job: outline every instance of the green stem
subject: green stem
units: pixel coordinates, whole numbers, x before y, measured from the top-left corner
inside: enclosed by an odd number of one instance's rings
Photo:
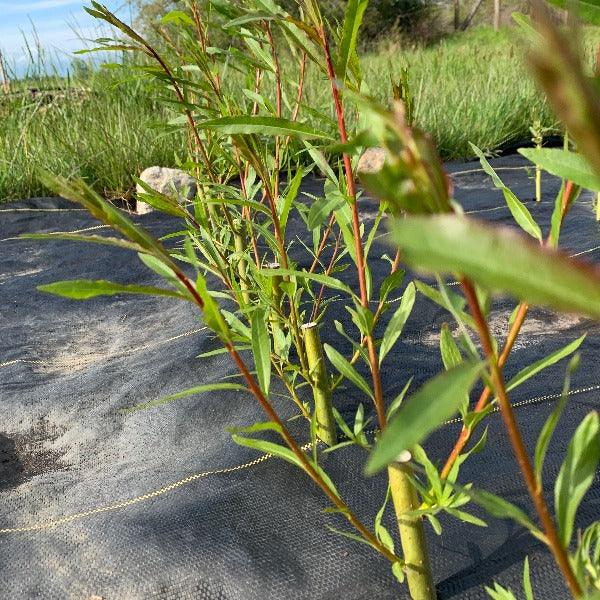
[[[281,316],[282,294],[281,285],[283,280],[281,275],[276,274],[270,277],[271,287],[271,307],[269,317],[269,323],[273,340],[273,351],[276,356],[281,357],[281,353],[282,349],[279,342],[283,334],[281,327]],[[280,269],[279,263],[270,263],[265,266],[270,269]]]
[[[237,267],[239,278],[240,288],[242,292],[242,297],[246,305],[249,305],[251,301],[250,298],[247,274],[247,262],[245,258],[245,254],[247,242],[245,233],[245,223],[239,219],[233,221],[234,226],[233,229],[235,251],[241,256],[238,258]]]
[[[332,397],[329,379],[324,360],[321,340],[317,323],[311,322],[301,326],[304,336],[304,340],[308,363],[310,379],[313,392],[317,425],[317,436],[330,447],[338,443],[335,422],[332,406]]]
[[[435,600],[436,596],[435,586],[429,562],[427,546],[421,516],[407,516],[407,513],[419,509],[419,499],[412,481],[412,469],[409,463],[411,453],[405,452],[406,456],[402,456],[400,460],[389,465],[388,472],[391,494],[396,516],[403,551],[407,581],[412,600]]]

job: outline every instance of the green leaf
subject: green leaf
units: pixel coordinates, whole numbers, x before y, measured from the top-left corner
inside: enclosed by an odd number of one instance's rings
[[[202,310],[205,323],[220,337],[222,341],[229,343],[231,340],[231,332],[222,314],[219,306],[207,290],[205,279],[199,275],[196,284],[196,290],[202,300],[204,305]]]
[[[463,310],[467,302],[462,295],[457,294],[446,288],[444,294],[429,285],[417,280],[415,283],[417,290],[432,301],[453,314],[456,313],[470,327],[475,328],[475,324],[471,316]]]
[[[195,24],[192,18],[186,13],[182,11],[178,10],[171,10],[161,18],[161,24],[167,24],[172,23],[176,25],[180,25],[185,24],[194,28]]]
[[[346,6],[342,34],[338,54],[336,69],[336,75],[342,83],[345,83],[348,67],[356,52],[356,46],[359,30],[365,10],[368,4],[368,0],[349,0]]]
[[[328,358],[333,365],[340,373],[340,374],[353,383],[369,397],[373,399],[373,393],[366,381],[355,369],[346,358],[345,358],[334,348],[328,344],[324,344],[324,349]]]
[[[231,135],[247,135],[251,134],[268,135],[288,135],[303,138],[310,138],[331,139],[330,134],[315,130],[305,124],[287,119],[278,117],[262,116],[243,115],[239,116],[230,116],[202,121],[197,124],[200,129],[208,129]]]
[[[380,348],[379,359],[380,365],[388,353],[392,348],[401,334],[404,326],[408,319],[414,305],[416,294],[416,289],[414,283],[410,282],[406,288],[400,302],[399,306],[390,320],[385,330]]]
[[[337,529],[331,526],[326,525],[327,529],[333,533],[352,540],[357,542],[365,544],[371,547],[374,547],[373,544],[364,538],[352,533]]]
[[[530,576],[529,561],[527,556],[524,561],[523,576],[523,587],[525,598],[525,600],[534,600],[533,590],[532,588]]]
[[[336,278],[316,273],[311,273],[307,271],[299,271],[288,269],[278,268],[280,269],[261,269],[259,274],[269,277],[278,275],[283,276],[290,276],[312,281],[316,282],[330,288],[346,292],[351,295],[353,294],[351,288]]]
[[[574,352],[579,348],[586,336],[585,334],[579,338],[568,344],[564,347],[554,352],[548,356],[524,368],[507,383],[507,392],[512,390],[533,376],[549,366],[553,365]]]
[[[375,518],[374,525],[374,531],[377,538],[382,544],[386,548],[393,553],[394,551],[394,541],[387,529],[383,526],[382,521],[385,510],[391,496],[391,492],[389,486],[388,487],[384,501]]]
[[[304,467],[297,456],[288,448],[276,443],[264,440],[244,437],[234,433],[231,438],[239,445],[258,450],[266,454],[278,457],[304,470]]]
[[[39,169],[36,172],[41,183],[47,188],[53,191],[58,195],[81,205],[89,211],[92,216],[113,228],[126,238],[154,256],[158,257],[167,264],[174,265],[164,247],[143,228],[135,224],[118,209],[102,198],[81,179],[70,181],[65,178],[56,176],[47,171]]]
[[[497,518],[510,519],[525,527],[539,539],[542,535],[541,533],[525,513],[519,508],[513,504],[495,495],[483,490],[468,489],[460,486],[454,486],[471,498],[474,502],[482,507],[491,515]]]
[[[600,191],[600,178],[586,159],[581,154],[560,149],[548,148],[520,148],[519,153],[539,167],[553,175],[568,180],[587,189],[595,191]]]
[[[393,416],[401,405],[412,382],[414,376],[411,376],[400,393],[390,404],[387,411],[387,416],[388,420]]]
[[[328,180],[333,183],[337,188],[338,184],[339,186],[338,179],[335,174],[324,155],[320,150],[316,148],[308,142],[304,141],[304,145],[318,168],[324,173]]]
[[[566,457],[559,472],[555,485],[555,507],[560,538],[565,547],[569,546],[572,536],[576,512],[584,496],[594,481],[596,469],[600,460],[600,420],[597,412],[591,412],[581,422],[569,444]]]
[[[535,36],[527,54],[527,59],[541,87],[546,93],[549,103],[564,124],[569,133],[569,137],[575,141],[579,152],[588,160],[598,174],[600,174],[600,99],[596,81],[592,81],[588,76],[578,46],[569,30],[561,31],[555,22],[541,11],[537,11],[536,28],[539,35]]]
[[[481,519],[467,512],[453,508],[448,507],[445,510],[447,513],[464,522],[469,523],[476,526],[483,527],[488,527],[487,523]]]
[[[397,269],[392,273],[385,278],[382,283],[380,287],[380,301],[384,302],[389,294],[395,289],[399,287],[402,283],[404,279],[405,275],[405,271],[402,269]]]
[[[447,323],[444,323],[441,330],[440,337],[440,351],[445,369],[448,370],[459,365],[463,362],[463,358],[457,345],[451,333]]]
[[[212,391],[232,390],[241,391],[247,391],[247,388],[240,384],[228,383],[215,383],[196,386],[177,393],[165,396],[159,399],[148,402],[137,404],[131,407],[123,409],[123,412],[131,412],[154,407],[161,405],[186,397]]]
[[[476,221],[457,215],[440,215],[428,217],[411,217],[396,221],[393,227],[393,239],[403,251],[403,260],[409,264],[432,272],[461,273],[489,289],[507,292],[532,304],[544,305],[558,310],[584,314],[600,320],[600,275],[598,271],[576,260],[567,258],[561,253],[530,242],[509,228],[492,228]]]
[[[314,230],[322,225],[332,211],[336,210],[343,205],[345,201],[343,197],[337,196],[329,196],[331,197],[319,198],[312,203],[308,214],[307,223],[309,230]]]
[[[31,234],[23,234],[18,237],[26,239],[54,240],[75,241],[115,246],[120,248],[132,250],[139,253],[143,251],[142,247],[132,242],[118,238],[96,235],[85,235],[62,233],[49,233],[45,234],[37,233]]]
[[[600,25],[600,5],[597,1],[593,0],[548,0],[549,3],[564,10],[574,11],[577,16],[582,20],[593,25]]]
[[[278,207],[278,211],[282,230],[285,231],[290,211],[295,201],[301,184],[305,173],[303,169],[299,168],[287,189],[284,196],[280,198],[280,204]]]
[[[399,561],[395,561],[391,566],[392,573],[398,582],[402,584],[405,580],[404,565]]]
[[[251,328],[252,348],[259,386],[265,395],[268,396],[270,384],[271,372],[271,362],[270,358],[271,344],[267,326],[267,311],[263,308],[256,308],[252,314],[251,321]]]
[[[489,587],[485,586],[485,589],[489,596],[494,600],[518,600],[511,591],[501,586],[496,582],[494,582],[494,587],[493,589]]]
[[[496,188],[500,189],[503,193],[507,205],[513,217],[522,229],[535,238],[541,241],[542,237],[541,229],[535,221],[526,207],[502,181],[488,162],[483,153],[478,147],[471,143],[470,146],[479,158],[482,168],[491,178]]]
[[[384,431],[368,461],[366,470],[368,474],[373,474],[395,460],[404,451],[412,448],[453,415],[482,371],[483,365],[478,362],[466,362],[439,375],[430,380],[412,396],[404,402]]]
[[[38,286],[38,290],[60,296],[77,300],[83,300],[103,295],[130,294],[155,295],[172,297],[185,300],[189,299],[180,292],[149,286],[119,284],[104,280],[67,280]]]

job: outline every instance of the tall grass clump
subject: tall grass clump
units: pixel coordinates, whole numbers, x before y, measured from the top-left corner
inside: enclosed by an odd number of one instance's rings
[[[0,116],[3,126],[0,142],[0,202],[48,194],[35,177],[34,166],[42,166],[62,175],[84,177],[93,188],[107,197],[131,197],[134,185],[132,176],[150,165],[175,166],[187,151],[185,138],[177,131],[158,130],[156,126],[170,119],[173,110],[158,100],[159,91],[155,84],[136,75],[133,79],[119,71],[87,69],[77,78],[45,77],[41,70],[52,71],[51,65],[36,65],[34,76],[23,83],[13,82],[12,90],[20,93],[6,97],[0,94]],[[521,51],[507,28],[497,33],[483,27],[446,38],[429,46],[409,44],[379,44],[361,56],[365,90],[384,104],[393,96],[392,82],[408,67],[413,89],[416,123],[433,137],[443,159],[473,159],[470,141],[486,151],[493,151],[508,143],[529,139],[531,123],[537,122],[549,132],[559,131],[558,124],[535,85],[526,75]],[[304,101],[316,111],[306,115],[306,122],[334,132],[336,123],[314,115],[326,113],[330,92],[321,74],[309,68],[305,78]],[[296,77],[297,62],[284,47],[278,56],[283,78]],[[243,80],[239,71],[230,68],[222,85],[230,90],[238,89]],[[34,98],[26,88],[51,89],[64,88],[65,93],[40,93]],[[591,48],[599,36],[594,29],[586,33],[586,44]],[[354,112],[346,118],[352,127],[357,123]],[[230,34],[221,32],[220,39],[230,39]]]
[[[2,128],[0,139],[0,202],[37,196],[48,195],[48,190],[41,185],[35,171],[41,167],[66,177],[82,177],[104,196],[110,198],[130,196],[134,186],[133,176],[139,175],[140,171],[153,164],[172,166],[186,155],[185,137],[178,131],[168,133],[156,126],[167,119],[169,112],[157,97],[158,89],[150,82],[129,79],[124,83],[122,74],[103,70],[89,72],[84,79],[40,78],[29,79],[22,85],[12,85],[13,93],[7,97],[0,94],[0,121]]]

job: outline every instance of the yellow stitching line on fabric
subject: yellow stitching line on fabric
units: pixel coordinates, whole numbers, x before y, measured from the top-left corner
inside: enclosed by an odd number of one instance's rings
[[[213,475],[227,474],[255,466],[272,458],[273,454],[264,454],[252,461],[231,467],[197,473],[153,491],[133,498],[107,505],[102,506],[47,522],[34,524],[33,525],[0,529],[0,534],[21,533],[54,528],[60,525],[91,516],[128,507],[141,502],[155,498],[202,478]],[[304,451],[310,450],[313,444],[309,443],[300,448]]]
[[[133,353],[138,352],[157,347],[164,344],[198,333],[207,329],[207,327],[205,326],[153,343],[147,344],[102,357],[102,360],[110,360],[122,357],[127,356]],[[12,365],[17,363],[46,365],[47,366],[52,365],[52,361],[33,360],[25,359],[15,359],[6,362],[0,363],[0,368]],[[83,361],[69,363],[72,366],[78,366],[88,364],[84,359]],[[94,355],[93,353],[79,353],[79,356],[83,358]]]
[[[55,527],[92,516],[125,508],[161,496],[202,478],[213,475],[226,474],[250,468],[274,458],[273,454],[263,454],[256,459],[236,466],[197,473],[145,494],[111,504],[94,508],[54,520],[27,526],[20,526],[0,529],[0,534],[24,533],[55,528]],[[561,394],[557,393],[532,398],[514,403],[513,407],[518,408],[546,401],[560,398]],[[568,396],[600,390],[600,385],[596,385],[569,391]],[[446,421],[443,425],[445,426],[461,422],[460,417]],[[312,442],[301,446],[302,451],[312,450]],[[500,408],[496,407],[491,412],[498,413]],[[367,433],[373,433],[379,431],[375,429]]]

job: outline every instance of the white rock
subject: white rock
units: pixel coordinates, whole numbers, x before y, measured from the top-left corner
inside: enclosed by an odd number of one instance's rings
[[[371,174],[380,171],[385,161],[386,153],[383,148],[375,147],[373,148],[368,148],[360,157],[357,167],[357,172],[359,173]]]
[[[157,166],[153,166],[144,170],[141,174],[139,178],[150,187],[158,192],[171,197],[175,197],[181,201],[193,199],[197,191],[197,187],[196,180],[183,170]],[[136,206],[136,210],[137,214],[145,214],[153,210],[150,205],[138,199]],[[137,193],[144,193],[145,190],[137,183],[136,190]]]

